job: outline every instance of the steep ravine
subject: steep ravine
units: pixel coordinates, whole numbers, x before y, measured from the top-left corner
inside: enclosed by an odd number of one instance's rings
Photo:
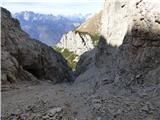
[[[48,81],[42,81],[38,84],[34,85],[28,82],[24,84],[23,83],[14,85],[11,87],[7,87],[6,91],[2,92],[2,116],[4,120],[20,119],[25,120],[60,120],[65,119],[76,120],[159,120],[160,118],[160,43],[160,27],[159,20],[160,16],[159,12],[160,4],[157,2],[146,0],[133,0],[129,1],[125,0],[122,1],[118,0],[106,0],[102,13],[101,26],[101,35],[97,47],[81,55],[76,68],[76,78],[74,83],[65,83],[53,85]],[[134,10],[134,14],[130,11]]]

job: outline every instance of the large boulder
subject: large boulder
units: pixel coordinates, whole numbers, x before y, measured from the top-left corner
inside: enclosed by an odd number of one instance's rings
[[[72,80],[72,74],[71,70],[68,66],[66,60],[58,53],[51,48],[44,44],[36,40],[31,39],[28,34],[21,30],[19,22],[11,16],[10,12],[3,8],[1,8],[1,15],[2,25],[1,23],[2,29],[2,41],[1,39],[2,45],[2,83],[11,82],[15,82],[19,80],[23,80],[44,79],[51,80],[54,82],[61,82],[67,80],[69,81]]]

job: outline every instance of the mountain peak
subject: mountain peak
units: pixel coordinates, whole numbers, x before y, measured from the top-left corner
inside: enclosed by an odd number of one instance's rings
[[[22,29],[28,33],[32,38],[37,39],[46,44],[50,46],[52,46],[56,44],[59,41],[63,34],[69,31],[73,30],[78,26],[85,21],[85,17],[80,16],[65,16],[59,15],[55,16],[50,14],[41,14],[28,11],[24,11],[26,12],[15,13],[13,16],[19,20],[21,24]]]

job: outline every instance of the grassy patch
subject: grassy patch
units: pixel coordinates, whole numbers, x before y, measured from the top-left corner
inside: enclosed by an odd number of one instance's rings
[[[91,35],[91,38],[94,46],[97,46],[100,36],[97,34],[95,35]]]
[[[54,47],[54,51],[55,50],[62,54],[63,57],[67,60],[69,67],[72,67],[70,68],[75,69],[77,62],[74,60],[79,56],[77,55],[65,48],[64,50],[64,48]]]
[[[90,36],[92,40],[92,44],[95,46],[93,47],[97,46],[100,36],[99,34],[94,34],[94,35],[86,32],[82,32],[77,30],[75,32],[80,34],[81,35],[89,35]]]

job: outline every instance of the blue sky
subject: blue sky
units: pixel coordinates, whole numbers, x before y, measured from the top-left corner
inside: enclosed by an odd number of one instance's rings
[[[59,15],[57,14],[69,15],[81,13],[81,14],[94,13],[102,9],[104,0],[1,0],[1,5],[9,10],[13,13],[23,11],[32,11],[37,13],[50,14]]]

